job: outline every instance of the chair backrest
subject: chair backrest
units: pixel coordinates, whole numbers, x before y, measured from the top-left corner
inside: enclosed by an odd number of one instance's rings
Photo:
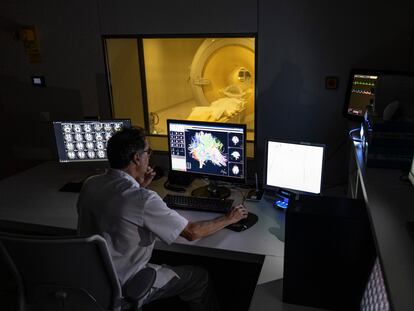
[[[24,301],[22,280],[18,271],[4,246],[0,243],[0,285],[0,295],[1,307],[7,310],[16,310],[20,311],[24,310]]]
[[[87,237],[48,237],[13,235],[0,233],[0,241],[14,264],[21,278],[25,292],[26,303],[30,306],[30,310],[118,310],[121,305],[121,288],[114,269],[105,240],[98,235]]]

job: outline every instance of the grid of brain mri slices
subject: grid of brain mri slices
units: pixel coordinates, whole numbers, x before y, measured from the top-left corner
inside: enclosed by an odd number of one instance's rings
[[[64,141],[66,157],[69,161],[84,160],[106,160],[106,151],[107,143],[114,133],[122,129],[124,123],[120,122],[92,122],[76,123],[69,122],[61,124]]]

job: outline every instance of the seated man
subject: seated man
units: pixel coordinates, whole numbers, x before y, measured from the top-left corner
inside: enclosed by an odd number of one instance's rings
[[[85,181],[78,200],[78,230],[81,235],[100,234],[106,241],[119,279],[122,285],[141,269],[147,266],[154,267],[157,272],[155,284],[143,303],[158,299],[178,295],[189,304],[191,310],[218,310],[218,305],[208,280],[208,275],[205,270],[197,267],[189,266],[166,267],[148,263],[151,257],[155,241],[157,237],[166,243],[171,244],[180,235],[190,241],[202,238],[214,233],[228,225],[247,217],[248,211],[241,205],[233,208],[228,214],[209,221],[190,222],[175,211],[170,209],[156,192],[146,189],[155,174],[149,166],[149,158],[151,154],[143,129],[125,129],[115,134],[109,141],[107,148],[108,159],[111,167],[105,174],[94,176]]]

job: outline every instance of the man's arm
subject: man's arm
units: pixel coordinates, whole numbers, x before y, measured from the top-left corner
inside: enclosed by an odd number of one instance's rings
[[[242,219],[246,218],[248,214],[247,209],[242,205],[238,205],[231,210],[228,214],[209,221],[189,222],[180,234],[181,236],[190,241],[193,241],[205,237],[214,233],[222,229],[228,225],[235,223]]]

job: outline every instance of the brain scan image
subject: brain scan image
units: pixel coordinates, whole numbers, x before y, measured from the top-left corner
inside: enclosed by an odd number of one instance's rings
[[[111,131],[112,129],[111,125],[107,123],[105,124],[104,125],[104,130],[107,132]]]
[[[73,127],[73,128],[76,133],[80,133],[82,132],[82,128],[80,124],[75,124]]]
[[[236,145],[238,144],[240,140],[239,139],[237,136],[233,136],[232,139],[233,144]]]
[[[112,137],[112,133],[105,133],[105,140],[107,140],[107,141]]]
[[[97,147],[99,150],[103,150],[104,148],[104,143],[102,142],[97,142]]]
[[[70,133],[72,129],[70,124],[66,124],[64,125],[63,126],[63,131],[66,133]]]
[[[72,140],[72,135],[70,134],[66,134],[65,133],[64,138],[67,142],[71,142]]]
[[[85,139],[88,141],[92,141],[93,139],[93,135],[90,133],[86,133],[85,135]]]
[[[91,159],[95,158],[95,152],[91,150],[87,152],[88,159],[89,158]]]
[[[107,159],[107,146],[108,142],[117,131],[122,130],[124,125],[130,127],[131,125],[130,121],[114,119],[115,120],[107,120],[103,121],[99,120],[58,121],[53,121],[53,126],[56,142],[59,162],[81,162],[85,161],[90,162],[101,161]]]
[[[74,144],[72,143],[67,143],[66,145],[66,149],[69,151],[73,151],[74,149]]]
[[[232,171],[234,175],[238,175],[240,172],[240,170],[238,166],[236,165],[235,164],[232,168]]]
[[[114,126],[114,130],[117,131],[121,130],[122,128],[121,123],[115,123]]]
[[[101,131],[102,129],[102,124],[100,123],[94,123],[94,125],[93,126],[95,131]]]
[[[87,132],[91,132],[92,130],[92,128],[90,124],[85,124],[84,127],[84,131]]]
[[[84,151],[79,151],[77,154],[78,158],[81,159],[85,159],[86,155]]]
[[[67,153],[69,159],[75,159],[76,157],[75,152],[71,151]]]
[[[192,138],[191,142],[188,147],[188,149],[193,159],[197,160],[199,163],[199,168],[203,168],[206,163],[210,161],[213,165],[221,167],[226,165],[228,161],[223,151],[223,143],[216,137],[210,133],[205,133],[202,131],[196,133]]]
[[[82,134],[75,134],[75,140],[78,141],[78,142],[83,140],[83,138]]]
[[[231,155],[235,160],[239,160],[241,156],[239,152],[237,151],[233,151],[231,154]]]

